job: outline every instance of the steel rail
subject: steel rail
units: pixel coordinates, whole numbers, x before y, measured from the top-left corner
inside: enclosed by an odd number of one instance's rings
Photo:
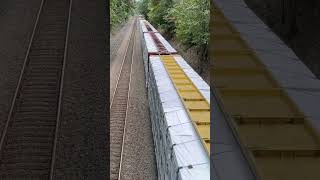
[[[111,108],[113,103],[114,97],[115,96],[119,81],[122,70],[125,60],[125,58],[126,58],[129,47],[130,41],[132,37],[133,32],[132,29],[129,37],[128,43],[126,47],[124,55],[122,61],[121,67],[119,72],[118,75],[116,83],[116,86],[114,91],[112,97],[110,104],[110,110]],[[134,19],[133,25],[134,27],[135,23],[136,19],[135,21]]]
[[[131,80],[132,70],[133,62],[135,54],[135,49],[134,51],[136,36],[136,30],[137,29],[133,28],[134,33],[133,40],[133,44],[132,53],[130,69],[129,82],[129,88],[127,96],[126,114],[125,115],[124,126],[122,142],[121,149],[120,160],[119,167],[119,171],[118,180],[122,179],[121,178],[122,162],[123,160],[124,148],[126,133],[127,118],[129,103],[130,96],[131,84]],[[134,25],[135,27],[135,24]]]
[[[62,106],[63,89],[65,72],[66,63],[68,48],[69,36],[70,30],[71,14],[72,10],[72,6],[73,0],[70,0],[69,7],[68,19],[67,26],[65,41],[64,55],[63,59],[63,63],[61,72],[62,72],[60,80],[60,84],[59,95],[58,105],[57,118],[55,130],[52,154],[50,172],[50,180],[53,180],[54,176],[54,169],[56,153],[58,137],[58,134],[60,125]]]
[[[28,47],[20,73],[18,82],[16,87],[15,92],[7,119],[4,129],[1,136],[0,145],[0,152],[2,152],[4,147],[4,143],[9,130],[9,125],[13,118],[15,109],[17,105],[18,97],[21,92],[23,84],[23,79],[28,75],[24,74],[28,71],[27,67],[30,63],[33,60],[29,58],[32,51],[32,47],[34,42],[36,42],[36,34],[38,29],[41,25],[40,19],[42,14],[44,13],[44,8],[46,0],[42,0],[37,15],[34,25],[31,37],[29,42]],[[63,93],[63,86],[65,70],[67,54],[67,47],[69,36],[70,23],[71,15],[72,0],[69,0],[69,8],[65,7],[69,9],[67,20],[67,27],[65,32],[65,36],[64,51],[62,62],[62,67],[58,70],[61,74],[58,80],[60,82],[58,83],[59,89],[57,90],[58,96],[57,110],[55,121],[53,143],[51,161],[51,166],[47,168],[49,169],[48,178],[53,180],[53,174],[54,162],[56,154],[56,147],[58,135],[58,132],[61,116],[62,99]]]
[[[116,158],[116,161],[112,161],[116,169],[116,173],[110,174],[114,175],[113,178],[116,179],[120,179],[121,167],[123,155],[124,147],[123,147],[126,130],[126,122],[127,118],[129,101],[130,91],[131,76],[132,70],[134,52],[135,40],[135,34],[136,36],[135,29],[137,20],[135,17],[131,30],[124,56],[119,74],[117,80],[116,86],[113,95],[112,100],[110,106],[110,111],[119,109],[124,110],[122,118],[120,120],[119,131],[120,135],[116,136],[115,139],[118,139],[118,144],[122,146],[118,149],[116,148],[115,152],[120,154],[120,160]],[[122,100],[123,106],[117,106],[117,100],[113,100],[117,98],[120,90],[125,90],[128,92],[122,92],[124,97],[124,99],[123,100],[119,99],[120,103]],[[128,86],[125,87],[121,87],[121,80],[129,81],[128,82]],[[130,52],[132,52],[130,58]],[[126,78],[127,79],[122,79],[122,78]],[[126,75],[127,73],[127,77],[125,77]],[[131,64],[126,64],[129,63]]]
[[[43,8],[44,2],[46,0],[42,0],[38,11],[37,16],[32,33],[29,43],[28,47],[22,68],[20,72],[19,79],[16,87],[15,92],[10,109],[5,126],[1,136],[0,145],[0,151],[1,153],[5,137],[7,133],[8,127],[13,113],[17,98],[21,85],[21,84],[26,67],[29,62],[29,59],[28,59],[30,52],[33,40],[38,26],[41,13]]]

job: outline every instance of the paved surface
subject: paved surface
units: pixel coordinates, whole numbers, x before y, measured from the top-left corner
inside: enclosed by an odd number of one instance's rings
[[[8,114],[12,101],[17,83],[27,50],[33,29],[36,18],[41,2],[41,0],[31,0],[27,1],[23,0],[2,0],[0,3],[0,70],[0,133],[2,133],[3,126],[7,119]]]
[[[106,53],[105,18],[105,10],[106,4],[102,1],[74,0],[72,10],[68,55],[66,68],[62,112],[62,116],[57,147],[57,156],[55,168],[55,179],[73,179],[96,180],[108,179],[109,175],[108,167],[108,137],[109,139],[107,115],[109,106],[107,97],[108,93],[108,74],[107,70],[108,58]]]
[[[132,77],[130,86],[131,90],[129,100],[128,116],[126,124],[126,135],[124,145],[124,151],[122,169],[122,175],[121,173],[122,180],[153,180],[157,179],[157,175],[155,155],[153,143],[153,138],[151,128],[151,121],[149,115],[149,109],[148,105],[147,92],[145,86],[145,80],[144,69],[141,45],[142,38],[138,29],[140,27],[136,27],[136,43],[135,47],[136,59],[134,59],[132,70]]]

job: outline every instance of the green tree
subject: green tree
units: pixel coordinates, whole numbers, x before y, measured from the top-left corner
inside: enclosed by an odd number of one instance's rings
[[[179,41],[189,46],[195,46],[202,49],[206,49],[208,45],[209,37],[209,19],[210,15],[209,4],[209,0],[141,0],[139,7],[140,13],[144,15],[151,23],[170,38],[176,36]]]
[[[112,28],[117,25],[127,20],[129,16],[133,14],[134,5],[134,1],[132,0],[111,0],[110,3],[110,12],[111,26]]]
[[[140,13],[146,16],[151,24],[155,26],[159,30],[163,32],[166,36],[170,38],[175,36],[178,41],[189,47],[196,47],[200,51],[203,63],[206,63],[208,54],[209,33],[209,29],[210,7],[209,0],[142,0],[142,4],[139,9]]]
[[[196,46],[199,48],[205,48],[208,46],[209,36],[209,20],[210,16],[209,5],[209,0],[181,0],[174,5],[170,12],[170,18],[174,20],[176,31],[175,29],[177,39],[183,43],[192,46]]]
[[[142,1],[138,1],[137,6],[138,10],[142,16],[143,15],[147,20],[148,18],[149,9],[148,8],[149,0],[140,0]]]
[[[174,35],[174,28],[175,30],[174,22],[170,19],[169,14],[170,11],[174,4],[174,1],[172,0],[150,0],[148,8],[149,11],[148,16],[151,23],[155,26],[161,30],[167,35],[171,37]]]

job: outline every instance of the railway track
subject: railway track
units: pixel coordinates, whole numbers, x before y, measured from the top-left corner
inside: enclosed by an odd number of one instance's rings
[[[110,58],[111,62],[116,58],[118,51],[121,46],[122,42],[124,41],[125,37],[120,36],[124,34],[127,30],[128,32],[131,27],[133,22],[129,23],[131,20],[130,18],[129,22],[126,23],[114,37],[110,39],[113,42],[110,42]]]
[[[20,76],[12,103],[4,129],[1,136],[0,147],[0,179],[53,179],[53,173],[58,129],[60,117],[64,70],[65,65],[70,18],[72,0],[42,0],[30,42]]]
[[[214,84],[218,91],[225,109],[230,114],[233,119],[229,122],[234,126],[240,142],[243,146],[243,149],[256,174],[257,178],[262,180],[299,179],[315,179],[320,176],[319,172],[317,168],[320,162],[320,144],[319,137],[312,128],[304,114],[298,108],[282,87],[278,83],[256,54],[246,43],[241,36],[220,10],[214,4],[213,36],[214,40],[212,49],[214,64],[211,72]]]
[[[131,34],[126,49],[124,58],[121,67],[119,75],[117,79],[116,87],[111,100],[110,107],[110,152],[110,172],[111,180],[115,180],[120,179],[122,158],[123,150],[123,146],[125,135],[125,130],[127,114],[128,103],[130,90],[130,86],[132,65],[134,56],[135,36],[137,19],[135,19]]]

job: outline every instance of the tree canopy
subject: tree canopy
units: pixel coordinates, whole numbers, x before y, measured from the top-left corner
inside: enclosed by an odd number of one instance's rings
[[[195,46],[201,48],[205,48],[208,46],[209,36],[209,19],[210,15],[209,6],[209,0],[141,0],[139,3],[139,8],[140,13],[144,15],[152,24],[165,33],[170,36],[174,36],[181,42],[187,45],[191,46]]]
[[[110,11],[111,27],[113,27],[127,20],[130,15],[132,14],[135,7],[134,6],[134,1],[132,0],[111,0],[110,3]]]

